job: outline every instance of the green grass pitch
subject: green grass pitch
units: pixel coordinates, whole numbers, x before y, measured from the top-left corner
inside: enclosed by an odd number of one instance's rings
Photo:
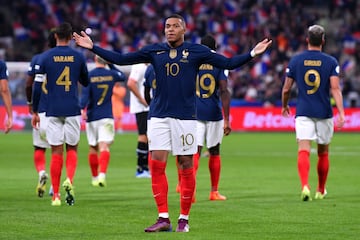
[[[144,228],[154,223],[157,217],[156,207],[152,196],[150,179],[135,179],[136,158],[135,149],[137,135],[133,133],[119,134],[111,148],[111,158],[107,176],[108,187],[104,188],[96,188],[91,186],[90,170],[88,166],[86,136],[82,134],[79,146],[78,167],[74,181],[76,201],[75,206],[67,206],[64,202],[64,194],[62,190],[62,207],[51,207],[51,198],[47,195],[40,199],[34,194],[38,176],[33,165],[33,150],[30,132],[13,132],[8,135],[1,134],[0,142],[0,239],[92,239],[122,239],[189,239],[194,240],[225,239],[285,239],[360,239],[360,137],[358,133],[348,134],[335,132],[330,152],[330,168],[327,187],[328,193],[327,198],[321,201],[301,202],[300,197],[300,183],[297,173],[297,149],[294,133],[234,133],[224,138],[222,146],[222,168],[219,191],[229,199],[223,202],[212,202],[208,200],[210,181],[207,164],[207,158],[201,157],[197,180],[197,201],[191,208],[190,233],[144,233]],[[169,182],[169,199],[170,217],[175,229],[179,210],[179,196],[175,191],[177,179],[174,158],[170,157],[167,168],[167,174]],[[310,180],[313,195],[317,185],[316,172],[316,154],[312,152]],[[49,169],[49,150],[47,165]],[[65,175],[63,171],[62,182]]]

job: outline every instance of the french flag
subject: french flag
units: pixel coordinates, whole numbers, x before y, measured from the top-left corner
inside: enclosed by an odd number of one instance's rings
[[[86,14],[86,18],[88,22],[90,28],[99,29],[100,29],[100,24],[101,26],[100,22],[101,22],[99,18],[96,13],[92,10],[89,10]]]
[[[143,13],[147,15],[145,16],[151,17],[155,17],[156,15],[156,11],[154,6],[151,1],[149,1],[145,3],[142,8]]]
[[[216,33],[222,32],[222,27],[220,23],[213,20],[210,20],[208,24],[208,29],[211,31],[209,32]]]
[[[13,25],[14,32],[16,39],[21,40],[25,40],[29,38],[28,30],[20,23],[18,22],[14,22]]]
[[[202,13],[208,12],[206,11],[208,10],[207,6],[200,1],[196,1],[193,8],[193,14],[196,16]]]
[[[233,17],[237,16],[238,13],[237,8],[237,3],[234,1],[225,1],[224,6],[224,15],[229,17]]]
[[[259,24],[263,24],[267,22],[269,16],[268,16],[267,12],[263,9],[259,9],[256,13],[256,17]]]
[[[110,27],[107,29],[102,31],[101,36],[101,40],[110,43],[116,42],[118,40],[117,36],[116,31],[115,31],[111,28]]]
[[[191,31],[195,29],[195,25],[194,20],[192,16],[188,14],[187,14],[183,16],[185,20],[187,28]]]
[[[267,73],[268,69],[268,67],[266,63],[261,61],[258,62],[252,67],[251,72],[250,71],[252,77],[255,78],[256,78],[262,75]]]
[[[352,36],[348,34],[349,35],[346,35],[343,39],[343,48],[344,52],[350,55],[354,54],[356,51],[356,42],[354,38],[352,37],[354,36]]]
[[[346,60],[345,60],[341,67],[342,71],[346,73],[347,72],[351,70],[355,67],[355,62],[353,60],[349,59],[348,59]]]
[[[236,31],[237,27],[237,25],[235,21],[229,19],[229,20],[226,21],[224,25],[226,30],[230,32],[232,32]]]

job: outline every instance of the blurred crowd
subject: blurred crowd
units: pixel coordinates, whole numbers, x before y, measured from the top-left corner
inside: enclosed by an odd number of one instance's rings
[[[227,56],[231,56],[249,51],[257,42],[267,36],[274,40],[273,47],[268,53],[239,69],[230,72],[229,83],[234,101],[238,104],[269,106],[279,105],[281,96],[281,87],[287,62],[295,54],[306,49],[306,28],[313,24],[322,24],[326,30],[326,43],[324,51],[336,57],[340,64],[344,98],[346,106],[360,106],[360,71],[356,67],[360,60],[360,15],[356,13],[360,7],[356,0],[303,0],[299,1],[281,0],[188,0],[134,0],[130,1],[118,0],[24,0],[10,1],[0,0],[0,58],[9,61],[29,61],[34,54],[43,51],[46,47],[46,40],[49,30],[64,21],[70,22],[76,31],[87,30],[95,42],[105,48],[125,53],[136,49],[145,43],[164,41],[163,26],[164,18],[172,13],[179,13],[186,19],[187,25],[186,41],[200,42],[200,38],[209,32],[216,37],[218,44],[218,52]],[[93,61],[88,51],[78,49],[88,56],[88,61]],[[291,96],[296,97],[296,91]]]

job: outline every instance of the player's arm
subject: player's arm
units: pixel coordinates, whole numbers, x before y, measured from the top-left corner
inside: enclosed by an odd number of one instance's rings
[[[254,48],[249,52],[244,54],[233,56],[235,57],[228,58],[220,54],[217,54],[211,51],[205,51],[202,60],[201,58],[201,63],[208,63],[218,68],[223,69],[227,69],[231,70],[240,67],[245,64],[252,60],[255,57],[262,54],[271,46],[272,42],[272,40],[266,38],[262,41],[258,42]]]
[[[224,135],[226,136],[230,134],[231,130],[230,121],[229,123],[230,107],[231,96],[227,83],[227,79],[225,79],[219,81],[219,89],[220,97],[222,105],[224,121]],[[225,76],[229,75],[227,74],[228,70],[224,70],[226,71]]]
[[[137,82],[136,79],[130,78],[129,77],[127,84],[127,86],[129,89],[136,97],[144,106],[148,106],[147,102],[146,101],[142,96],[137,86]]]
[[[288,77],[286,77],[282,90],[282,115],[286,117],[288,117],[290,114],[290,109],[288,104],[289,102],[291,91],[292,86],[294,82],[294,81],[292,78]]]
[[[343,104],[343,99],[341,90],[340,85],[340,81],[338,76],[331,76],[330,79],[331,93],[335,101],[335,103],[339,113],[339,116],[337,120],[337,126],[338,128],[342,128],[345,122],[345,116]]]
[[[151,88],[145,85],[144,86],[144,97],[148,105],[150,105],[151,99],[151,94],[150,96]]]
[[[144,75],[145,80],[143,86],[144,84],[144,97],[148,105],[150,105],[151,100],[151,96],[152,84],[153,82],[155,85],[156,80],[155,79],[155,75],[154,70],[152,65],[150,63],[147,68]]]
[[[84,120],[87,120],[86,109],[88,105],[89,101],[90,90],[90,86],[86,86],[88,87],[83,87],[81,91],[80,104],[81,111],[81,115]]]
[[[27,104],[29,108],[29,113],[32,113],[32,93],[33,89],[34,77],[33,75],[27,75],[25,86],[26,97],[27,99]]]
[[[83,31],[82,30],[80,34],[79,34],[75,32],[73,33],[73,37],[77,45],[82,47],[88,49],[97,55],[98,55],[107,61],[113,63],[120,65],[130,65],[138,63],[147,63],[151,62],[151,60],[148,55],[142,51],[138,51],[125,54],[122,54],[118,52],[107,50],[93,44],[93,42],[89,36]]]
[[[32,116],[32,120],[31,122],[33,127],[37,129],[40,121],[40,119],[38,115],[38,110],[41,94],[42,89],[42,85],[45,80],[46,77],[45,74],[36,74],[34,80],[32,96],[33,107],[32,110],[33,111]]]
[[[8,81],[7,79],[0,79],[0,88],[1,94],[6,110],[8,118],[6,123],[5,126],[5,133],[8,133],[11,129],[13,124],[12,105],[11,93],[9,88]]]
[[[27,104],[29,109],[29,113],[32,114],[32,97],[33,87],[35,75],[36,63],[34,63],[38,60],[38,56],[40,55],[35,55],[31,60],[28,70],[27,75],[25,86],[25,91],[27,100]]]
[[[113,64],[112,63],[108,63],[109,68],[113,71],[116,72],[117,78],[117,80],[115,81],[124,82],[126,81],[126,75],[119,69]]]
[[[90,81],[88,75],[88,71],[85,58],[83,58],[82,61],[80,76],[79,81],[81,85],[85,87],[89,85]]]

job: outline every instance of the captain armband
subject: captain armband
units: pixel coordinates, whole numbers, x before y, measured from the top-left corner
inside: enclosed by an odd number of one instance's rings
[[[44,82],[46,78],[46,75],[44,74],[36,74],[34,80],[36,82]]]

